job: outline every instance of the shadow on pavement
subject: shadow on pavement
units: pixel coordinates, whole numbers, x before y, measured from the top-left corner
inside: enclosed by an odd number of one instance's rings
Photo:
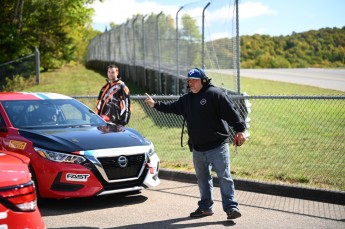
[[[39,203],[39,207],[42,216],[60,216],[58,215],[77,213],[81,212],[94,211],[94,210],[120,207],[138,204],[145,202],[148,198],[142,195],[138,195],[139,191],[134,193],[122,193],[103,196],[84,198],[62,199],[63,200],[50,199],[46,199],[41,203]]]

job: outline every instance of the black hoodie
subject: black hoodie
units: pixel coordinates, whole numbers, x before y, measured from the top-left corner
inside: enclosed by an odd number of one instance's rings
[[[173,113],[179,115],[183,115],[186,121],[189,136],[195,150],[202,151],[210,150],[219,146],[224,143],[229,142],[229,126],[231,126],[235,132],[241,132],[245,131],[245,124],[234,104],[227,94],[220,89],[210,84],[205,86],[197,93],[188,92],[182,96],[176,101],[168,103],[160,102],[155,103],[154,108],[165,113]]]

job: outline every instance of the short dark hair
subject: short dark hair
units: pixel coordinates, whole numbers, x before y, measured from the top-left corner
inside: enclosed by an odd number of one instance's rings
[[[119,69],[118,68],[118,66],[114,64],[111,65],[110,66],[109,64],[108,69],[113,68]]]

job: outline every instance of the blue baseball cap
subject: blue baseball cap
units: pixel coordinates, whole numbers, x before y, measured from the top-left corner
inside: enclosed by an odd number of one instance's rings
[[[198,68],[200,69],[193,68],[195,69],[190,70],[187,75],[188,79],[201,79],[204,77],[201,75],[203,74],[206,75],[204,71],[205,70]],[[202,74],[200,73],[202,72]]]

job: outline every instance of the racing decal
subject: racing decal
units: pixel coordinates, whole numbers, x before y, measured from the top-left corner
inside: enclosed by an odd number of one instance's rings
[[[39,98],[31,93],[28,93],[15,92],[13,93],[2,93],[1,98],[3,100],[39,100]],[[29,96],[27,95],[29,94]]]
[[[3,93],[1,99],[4,100],[35,100],[54,99],[72,99],[71,97],[54,93],[42,93],[24,92],[18,92],[16,93]]]
[[[53,93],[36,93],[37,96],[42,99],[71,99],[71,97],[59,94]]]
[[[11,148],[17,149],[24,150],[27,144],[26,142],[17,141],[13,140],[10,140],[9,145],[10,149]]]
[[[66,180],[69,181],[87,182],[87,181],[90,176],[90,174],[79,174],[67,173],[66,176]]]

